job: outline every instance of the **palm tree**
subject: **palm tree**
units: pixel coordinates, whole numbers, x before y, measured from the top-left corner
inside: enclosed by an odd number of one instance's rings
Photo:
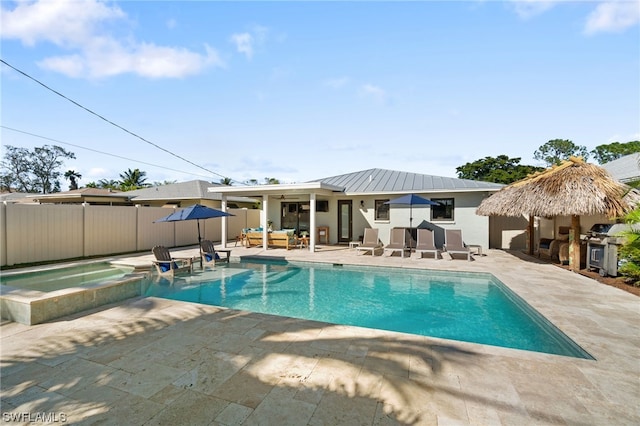
[[[224,185],[231,186],[233,181],[232,180],[231,178],[227,177],[220,179],[220,184]]]
[[[126,191],[149,187],[150,184],[145,183],[146,179],[146,172],[140,170],[136,168],[137,169],[132,170],[130,169],[120,174],[121,181],[119,181],[121,190]]]
[[[280,181],[276,178],[271,178],[265,177],[265,184],[269,185],[280,184]]]
[[[102,179],[98,181],[97,186],[98,188],[109,189],[118,189],[120,185],[119,181],[113,180]]]
[[[78,189],[78,185],[77,180],[81,179],[82,175],[79,173],[73,170],[68,170],[64,175],[65,178],[70,181],[69,190],[74,190]]]

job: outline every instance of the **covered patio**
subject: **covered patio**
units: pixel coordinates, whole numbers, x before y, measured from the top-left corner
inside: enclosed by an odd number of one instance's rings
[[[317,202],[320,197],[328,198],[337,193],[343,193],[345,188],[320,182],[311,182],[300,184],[287,184],[265,185],[246,187],[210,187],[208,191],[222,194],[222,210],[226,211],[228,197],[232,196],[259,199],[261,210],[260,222],[262,230],[262,247],[268,248],[269,235],[268,222],[272,220],[275,209],[270,209],[270,204],[287,200],[308,201],[309,205],[309,250],[314,252],[318,243],[316,234],[317,222]],[[227,242],[225,218],[222,218],[222,241]],[[223,247],[227,245],[223,242]]]

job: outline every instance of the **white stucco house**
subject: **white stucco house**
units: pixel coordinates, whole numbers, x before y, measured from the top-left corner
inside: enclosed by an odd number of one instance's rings
[[[294,229],[298,232],[307,231],[310,237],[310,250],[315,250],[317,243],[344,244],[360,239],[367,227],[378,228],[381,241],[386,244],[389,238],[390,229],[396,227],[409,227],[410,217],[413,230],[426,227],[435,230],[436,245],[441,246],[444,242],[444,228],[462,229],[465,243],[489,247],[489,218],[477,215],[475,211],[483,199],[502,188],[501,184],[374,168],[297,184],[261,185],[245,187],[228,187],[212,186],[207,190],[221,194],[222,208],[226,209],[228,197],[247,197],[261,201],[261,222],[263,229],[263,241],[267,242],[267,227],[271,222],[273,229]],[[438,203],[438,205],[389,205],[384,203],[407,194],[416,194]],[[224,235],[222,241],[228,240]]]

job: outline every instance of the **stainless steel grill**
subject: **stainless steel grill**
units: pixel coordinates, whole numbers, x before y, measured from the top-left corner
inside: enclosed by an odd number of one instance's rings
[[[622,238],[616,236],[627,227],[623,224],[594,224],[587,235],[587,249],[586,266],[588,270],[597,270],[601,276],[618,276],[618,248],[623,242]]]

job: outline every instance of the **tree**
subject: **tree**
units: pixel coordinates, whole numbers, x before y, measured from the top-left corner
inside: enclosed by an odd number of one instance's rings
[[[220,179],[220,184],[230,186],[232,186],[233,182],[231,178],[227,177]]]
[[[64,175],[65,178],[70,181],[69,190],[74,190],[78,189],[78,185],[77,180],[81,179],[82,175],[77,172],[73,170],[68,170]]]
[[[36,192],[31,171],[30,160],[31,154],[26,148],[14,147],[6,144],[5,148],[6,152],[2,161],[2,182],[4,189],[10,191],[13,189],[18,192],[25,192],[29,193]]]
[[[57,146],[45,145],[41,147],[36,147],[32,152],[24,148],[18,148],[11,146],[5,146],[6,152],[2,164],[2,183],[14,187],[17,191],[26,192],[35,192],[48,193],[60,191],[60,177],[62,173],[59,169],[64,165],[64,159],[75,158],[75,154]]]
[[[631,141],[626,143],[612,142],[614,143],[600,145],[590,152],[599,164],[603,164],[617,159],[630,154],[640,152],[640,141]]]
[[[258,180],[254,179],[250,179],[245,182],[249,185],[253,185],[252,186],[258,185]]]
[[[497,157],[486,157],[456,168],[459,178],[498,183],[507,184],[520,180],[532,173],[543,170],[543,168],[534,166],[520,165],[521,158],[510,158],[504,154]]]
[[[627,281],[633,282],[636,286],[640,285],[640,208],[636,208],[625,217],[625,223],[630,224],[630,229],[624,232],[625,243],[619,248],[620,260],[620,265],[619,272],[626,277]]]
[[[138,170],[137,168],[133,170],[129,169],[121,174],[120,175],[121,180],[119,184],[121,190],[126,191],[149,187],[150,184],[145,183],[146,179],[146,172]]]
[[[102,179],[98,181],[97,186],[98,188],[107,189],[119,189],[120,187],[120,182],[115,180]]]
[[[571,140],[555,139],[547,142],[534,152],[534,159],[542,161],[548,166],[559,165],[563,160],[567,160],[572,156],[578,156],[583,157],[584,160],[588,159],[588,152],[586,147],[575,145]]]
[[[279,180],[275,178],[271,178],[265,177],[265,184],[268,185],[280,184],[280,182]]]

